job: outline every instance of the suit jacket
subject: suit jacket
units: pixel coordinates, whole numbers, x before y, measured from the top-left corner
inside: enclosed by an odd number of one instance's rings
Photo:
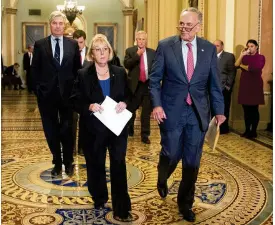
[[[236,73],[236,69],[234,63],[235,63],[235,59],[234,54],[223,51],[221,54],[219,59],[218,60],[218,66],[220,73],[220,80],[222,85],[222,89],[225,89],[223,88],[228,87],[230,90],[231,91],[233,87],[235,79]]]
[[[63,37],[63,58],[60,66],[57,66],[54,60],[51,44],[50,36],[35,42],[32,62],[31,69],[31,73],[33,77],[34,89],[35,93],[39,99],[46,99],[50,97],[53,92],[58,87],[63,100],[67,102],[69,97],[70,97],[75,78],[76,78],[78,69],[81,68],[79,47],[76,41],[67,37]]]
[[[215,46],[206,40],[197,37],[197,60],[192,78],[189,83],[186,75],[182,52],[182,44],[180,36],[173,36],[159,42],[151,72],[149,85],[153,103],[153,107],[162,106],[168,118],[160,125],[160,129],[171,130],[176,127],[186,105],[186,99],[189,91],[194,107],[197,112],[201,130],[206,132],[210,119],[210,107],[213,115],[224,114],[224,105],[222,92],[221,90],[217,65],[217,56]]]
[[[78,78],[75,83],[72,95],[70,99],[74,110],[80,114],[84,125],[85,123],[85,130],[91,133],[97,134],[106,131],[108,128],[99,121],[93,114],[89,109],[90,104],[103,102],[105,98],[102,91],[97,75],[95,65],[94,63],[83,68],[78,71]],[[123,67],[119,67],[109,64],[110,80],[110,98],[114,99],[117,102],[124,101],[128,107],[131,97],[131,92],[127,85],[127,75],[125,70]]]
[[[23,70],[26,70],[27,72],[27,74],[30,70],[31,66],[30,65],[30,61],[29,52],[26,52],[23,57]]]
[[[140,61],[140,57],[137,53],[138,48],[139,47],[135,46],[127,49],[126,50],[124,61],[124,65],[128,70],[128,84],[133,94],[134,94],[138,84],[140,73],[140,67],[139,69]],[[152,67],[152,63],[155,56],[155,50],[154,50],[150,48],[146,48],[147,59],[148,69],[148,77],[149,75]]]

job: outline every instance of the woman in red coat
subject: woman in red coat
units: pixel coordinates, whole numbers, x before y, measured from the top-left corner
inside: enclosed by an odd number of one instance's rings
[[[240,81],[238,100],[238,104],[242,104],[244,112],[245,125],[246,129],[244,133],[241,135],[242,137],[253,138],[257,137],[257,132],[256,132],[259,121],[259,105],[264,104],[263,80],[262,79],[262,70],[265,64],[265,56],[258,54],[258,45],[257,41],[251,39],[247,41],[246,48],[247,49],[243,49],[239,57],[235,63],[235,66],[239,67],[242,71]]]

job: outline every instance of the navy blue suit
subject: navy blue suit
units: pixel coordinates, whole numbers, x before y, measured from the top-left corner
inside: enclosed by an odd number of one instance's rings
[[[197,37],[197,59],[193,75],[189,83],[186,74],[182,50],[182,44],[180,36],[173,36],[159,42],[150,76],[150,92],[152,97],[153,107],[162,106],[167,118],[160,124],[161,140],[162,147],[158,169],[159,174],[158,183],[165,183],[176,167],[180,159],[182,159],[183,167],[183,173],[178,195],[178,202],[179,208],[192,208],[194,198],[195,184],[199,168],[205,134],[207,130],[210,119],[210,111],[215,115],[223,115],[224,109],[223,97],[218,73],[216,47],[208,41]],[[192,101],[192,106],[185,103],[189,91]]]

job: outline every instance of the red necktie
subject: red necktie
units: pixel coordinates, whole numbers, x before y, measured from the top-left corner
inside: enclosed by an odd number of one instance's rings
[[[140,73],[139,80],[142,82],[146,82],[146,76],[145,69],[144,58],[144,54],[142,54],[140,58]]]
[[[188,81],[189,83],[193,75],[194,69],[194,62],[192,49],[192,45],[191,43],[187,43],[188,50],[187,57],[187,75]],[[191,105],[192,104],[192,100],[189,91],[188,94],[186,101],[188,105]]]

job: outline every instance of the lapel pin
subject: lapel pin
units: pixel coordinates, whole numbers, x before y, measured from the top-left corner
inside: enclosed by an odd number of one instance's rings
[[[202,52],[204,52],[204,49],[201,49]]]

